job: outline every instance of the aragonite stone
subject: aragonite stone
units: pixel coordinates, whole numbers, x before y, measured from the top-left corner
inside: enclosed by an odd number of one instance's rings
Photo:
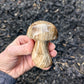
[[[32,53],[32,59],[36,66],[36,67],[41,68],[41,69],[46,68],[52,65],[52,60],[48,50],[48,42],[52,40],[55,40],[56,39],[58,35],[57,30],[55,26],[55,25],[52,24],[52,23],[45,21],[39,21],[35,22],[29,26],[27,33],[27,36],[35,41],[35,45]]]

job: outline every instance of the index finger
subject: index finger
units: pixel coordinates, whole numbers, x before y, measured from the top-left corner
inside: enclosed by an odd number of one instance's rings
[[[14,43],[18,44],[16,45],[21,45],[27,43],[32,39],[28,38],[29,37],[25,35],[21,35],[17,37],[13,42]]]

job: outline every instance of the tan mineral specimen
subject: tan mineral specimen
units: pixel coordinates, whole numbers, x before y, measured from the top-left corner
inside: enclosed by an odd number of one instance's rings
[[[48,50],[48,45],[49,41],[57,39],[58,33],[56,28],[55,25],[54,25],[51,23],[47,21],[37,21],[35,22],[29,26],[27,33],[27,36],[35,41],[35,45],[32,53],[32,59],[36,66],[36,67],[41,68],[41,69],[46,68],[52,65],[52,60]]]

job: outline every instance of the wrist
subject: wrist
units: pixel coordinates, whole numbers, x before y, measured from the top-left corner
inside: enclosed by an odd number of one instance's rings
[[[1,69],[0,70],[1,71],[7,74],[13,78],[15,79],[19,77],[18,74],[13,73],[12,71],[8,71]]]
[[[14,78],[16,78],[19,76],[15,76],[17,75],[12,73],[13,70],[10,70],[10,68],[7,62],[9,60],[6,60],[10,57],[7,56],[7,52],[5,52],[5,50],[1,53],[0,54],[0,71],[1,71],[9,75]]]
[[[16,80],[14,78],[7,74],[1,71],[0,72],[0,84],[5,84],[6,83],[11,84],[15,84]]]
[[[17,78],[20,76],[14,71],[15,72],[11,71],[7,73],[7,74],[16,79]]]

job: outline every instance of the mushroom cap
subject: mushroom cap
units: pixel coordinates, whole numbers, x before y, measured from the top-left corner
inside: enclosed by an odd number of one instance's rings
[[[51,23],[47,21],[37,21],[33,23],[29,26],[29,27],[27,31],[27,36],[30,38],[35,40],[36,42],[36,40],[47,41],[54,40],[58,37],[58,33],[56,28],[55,25],[54,25]]]

